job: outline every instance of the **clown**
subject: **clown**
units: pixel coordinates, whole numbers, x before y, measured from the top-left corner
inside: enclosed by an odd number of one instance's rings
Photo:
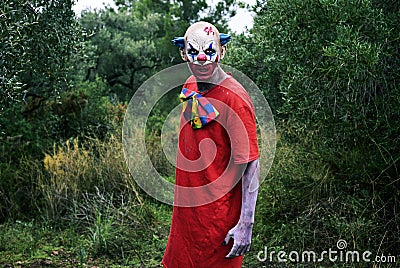
[[[162,264],[166,268],[239,268],[242,264],[243,256],[250,248],[260,172],[258,147],[254,107],[249,96],[243,86],[230,75],[224,72],[219,63],[224,57],[226,50],[225,44],[231,39],[228,34],[220,34],[215,26],[206,22],[197,22],[188,28],[184,37],[174,39],[174,44],[180,47],[181,58],[187,62],[192,74],[184,84],[180,98],[183,104],[178,145],[174,206],[170,233]]]
[[[212,84],[216,84],[226,78],[226,74],[220,69],[218,64],[224,57],[226,50],[225,44],[230,41],[230,35],[224,34],[220,34],[216,27],[211,24],[208,24],[204,22],[200,22],[192,25],[187,30],[184,38],[175,38],[174,43],[181,48],[180,52],[183,60],[189,63],[190,70],[199,82],[207,82]]]

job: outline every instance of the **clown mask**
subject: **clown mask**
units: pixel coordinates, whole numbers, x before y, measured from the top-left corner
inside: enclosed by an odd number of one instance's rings
[[[189,27],[186,32],[184,38],[174,40],[175,44],[181,47],[181,55],[183,59],[189,63],[189,66],[194,76],[199,80],[208,81],[212,76],[217,66],[219,61],[223,59],[226,50],[224,44],[229,41],[230,35],[220,34],[215,26],[206,22],[197,22]]]

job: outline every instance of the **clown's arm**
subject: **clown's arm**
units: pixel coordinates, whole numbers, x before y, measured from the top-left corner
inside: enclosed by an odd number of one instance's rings
[[[258,159],[248,163],[244,173],[242,177],[242,201],[241,212],[240,217],[238,222],[227,234],[224,240],[223,245],[227,245],[230,239],[233,238],[234,242],[233,246],[226,258],[233,258],[244,254],[250,250],[252,231],[254,220],[255,209],[258,192],[258,188],[260,181],[260,170],[259,161]]]

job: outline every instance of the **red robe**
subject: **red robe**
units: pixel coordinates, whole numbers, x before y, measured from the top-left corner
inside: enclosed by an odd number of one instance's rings
[[[219,112],[218,118],[199,129],[193,129],[182,115],[179,137],[176,176],[176,184],[171,229],[166,249],[162,263],[165,268],[237,268],[241,267],[243,256],[230,259],[225,258],[233,246],[233,240],[226,246],[222,245],[227,232],[236,225],[239,219],[241,210],[241,177],[245,164],[259,158],[254,107],[245,89],[234,78],[230,76],[223,81],[206,92],[200,92]],[[184,87],[197,91],[197,84],[193,76],[186,81]],[[210,186],[205,188],[194,188],[205,185]]]

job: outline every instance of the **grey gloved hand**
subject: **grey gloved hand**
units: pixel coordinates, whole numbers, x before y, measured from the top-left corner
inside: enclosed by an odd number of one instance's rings
[[[253,224],[254,224],[254,215],[256,203],[258,192],[258,188],[260,180],[260,173],[259,160],[257,159],[247,164],[246,169],[242,177],[242,201],[241,214],[238,222],[233,228],[229,230],[224,240],[223,245],[227,245],[230,239],[233,238],[234,242],[233,246],[226,258],[232,258],[243,255],[250,250],[251,241]]]

